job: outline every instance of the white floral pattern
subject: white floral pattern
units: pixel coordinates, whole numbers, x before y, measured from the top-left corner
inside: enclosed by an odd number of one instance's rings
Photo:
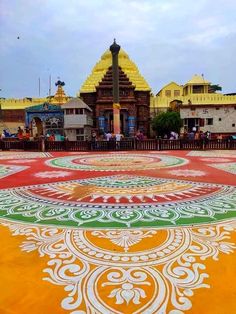
[[[19,224],[3,223],[10,228],[14,235],[24,235],[26,239],[21,246],[23,251],[30,252],[38,249],[39,255],[51,257],[47,268],[43,271],[47,274],[45,279],[51,283],[63,286],[68,295],[61,303],[61,307],[71,313],[101,313],[105,314],[116,313],[124,313],[124,304],[128,307],[131,303],[135,308],[135,313],[151,314],[158,313],[166,313],[168,307],[170,313],[183,313],[192,307],[191,299],[195,289],[210,288],[204,281],[208,276],[204,261],[209,258],[217,260],[221,254],[230,254],[236,248],[235,244],[230,242],[230,235],[236,228],[236,220],[193,228],[173,228],[160,230],[157,232],[165,232],[165,236],[161,242],[158,233],[153,235],[152,246],[141,251],[127,252],[118,252],[98,242],[96,236],[92,236],[90,231],[75,229],[59,229],[55,227],[41,227]],[[116,309],[112,308],[108,300],[113,300],[116,305]],[[145,237],[142,241],[146,241]]]
[[[186,177],[196,177],[205,176],[206,174],[206,172],[199,170],[181,169],[177,169],[179,170],[172,170],[168,172],[170,174],[175,176]]]
[[[39,172],[34,174],[35,177],[42,178],[58,178],[70,176],[72,174],[71,172],[63,171],[46,171],[42,172]]]

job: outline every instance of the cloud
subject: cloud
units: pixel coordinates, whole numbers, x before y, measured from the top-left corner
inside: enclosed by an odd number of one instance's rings
[[[47,94],[48,90],[48,77],[50,73],[55,81],[59,75],[66,83],[66,92],[74,96],[104,51],[108,49],[114,38],[124,48],[140,69],[141,73],[155,92],[161,88],[162,84],[174,80],[180,83],[186,82],[194,73],[204,73],[206,77],[214,75],[221,80],[220,84],[228,91],[235,91],[234,74],[236,70],[231,58],[236,52],[234,43],[236,26],[235,21],[236,2],[229,0],[218,0],[213,2],[209,0],[200,0],[193,2],[186,0],[88,0],[72,0],[68,1],[56,0],[2,0],[0,10],[0,28],[1,48],[0,52],[2,76],[0,82],[3,96],[10,97],[37,96],[37,80],[41,76],[42,93]],[[221,69],[221,75],[216,75],[217,67]],[[215,61],[217,56],[217,63],[212,61],[213,54]],[[225,44],[228,49],[222,49]],[[214,76],[208,79],[214,81]]]

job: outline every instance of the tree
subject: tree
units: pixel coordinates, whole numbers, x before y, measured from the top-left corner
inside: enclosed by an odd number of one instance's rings
[[[169,136],[172,131],[179,133],[180,131],[182,121],[181,123],[180,113],[172,111],[166,111],[168,112],[164,112],[154,117],[151,122],[152,128],[153,130],[157,132],[158,136],[164,137],[162,136],[166,135]]]
[[[210,85],[209,88],[209,93],[213,93],[217,91],[222,91],[222,87],[217,84],[215,85]]]

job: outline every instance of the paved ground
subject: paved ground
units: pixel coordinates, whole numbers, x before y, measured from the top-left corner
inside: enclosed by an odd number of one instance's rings
[[[235,309],[236,288],[235,281],[236,273],[234,252],[236,240],[236,151],[207,151],[203,152],[191,151],[142,152],[86,153],[51,153],[0,152],[0,236],[1,240],[0,257],[0,313],[22,314],[99,313],[167,313],[171,314],[188,313],[210,313],[214,314],[233,313]]]

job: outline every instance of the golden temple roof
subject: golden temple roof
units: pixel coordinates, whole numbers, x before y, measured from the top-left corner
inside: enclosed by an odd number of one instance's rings
[[[138,68],[135,64],[129,57],[127,53],[122,49],[121,49],[118,56],[118,63],[122,70],[127,76],[134,86],[136,91],[150,91],[151,89],[146,81],[140,73]],[[112,64],[112,57],[111,53],[108,49],[102,56],[99,62],[97,62],[93,69],[91,73],[83,84],[80,90],[80,93],[87,93],[96,91],[96,87],[102,79],[108,69]]]
[[[66,103],[69,99],[68,95],[67,97],[64,91],[62,86],[58,85],[58,88],[54,96],[54,97],[51,98],[50,103],[55,104],[62,104]]]

